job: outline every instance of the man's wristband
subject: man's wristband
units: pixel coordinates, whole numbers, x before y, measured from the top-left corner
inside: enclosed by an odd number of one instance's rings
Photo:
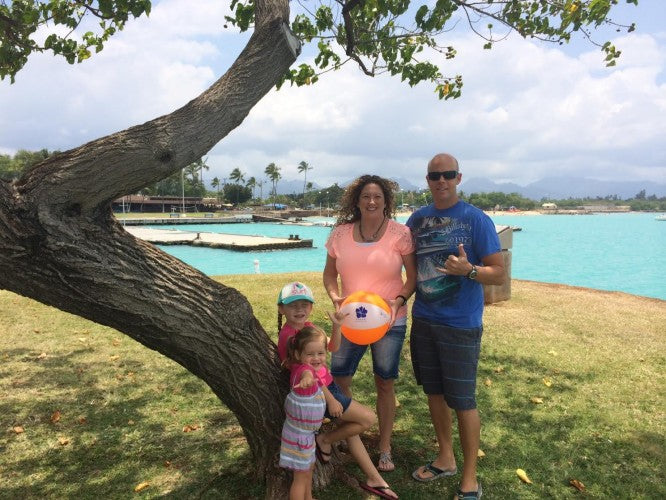
[[[403,295],[398,295],[397,294],[396,299],[401,298],[402,298],[403,302],[403,306],[407,303],[408,299]]]

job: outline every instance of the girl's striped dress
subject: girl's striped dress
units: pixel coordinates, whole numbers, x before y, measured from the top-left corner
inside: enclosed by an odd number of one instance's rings
[[[296,471],[304,471],[309,470],[316,460],[315,451],[315,433],[321,426],[326,406],[323,392],[317,383],[306,389],[292,387],[299,381],[304,370],[310,370],[316,380],[316,375],[313,369],[307,365],[299,364],[291,367],[290,385],[292,389],[286,398],[284,407],[286,416],[282,431],[279,466]]]

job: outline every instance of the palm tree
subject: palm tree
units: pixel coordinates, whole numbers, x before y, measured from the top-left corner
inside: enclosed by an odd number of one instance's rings
[[[273,203],[273,209],[275,209],[275,198],[277,195],[277,183],[281,176],[280,171],[280,167],[276,166],[275,163],[270,163],[265,169],[264,173],[265,173],[272,183]]]
[[[259,187],[260,191],[260,196],[259,198],[261,202],[263,199],[263,189],[264,181],[262,180],[260,181],[256,181],[256,186]]]
[[[220,181],[218,177],[214,177],[212,180],[211,185],[214,189],[215,187],[217,191],[217,200],[219,203],[219,193]]]
[[[310,167],[307,162],[303,161],[301,161],[298,166],[298,172],[300,173],[304,173],[304,180],[303,195],[303,199],[305,199],[305,195],[307,183],[307,171],[313,169],[313,167]]]
[[[229,178],[237,185],[237,205],[239,202],[240,187],[239,184],[243,182],[244,182],[244,175],[238,167],[235,167],[230,174]]]
[[[252,198],[254,198],[254,191],[257,184],[255,177],[251,176],[246,183],[246,187],[250,188],[252,192]]]
[[[238,167],[237,167],[232,170],[232,171],[229,176],[230,181],[231,179],[236,184],[240,184],[238,183],[244,182],[244,175]]]
[[[308,182],[306,185],[306,193],[309,194],[313,189],[313,184],[312,182]],[[304,206],[307,206],[305,199],[305,195],[304,198]],[[312,197],[308,196],[308,200],[309,199]]]
[[[209,170],[210,167],[207,164],[208,157],[204,158],[202,157],[197,163],[199,164],[200,176],[202,185],[205,187],[203,172],[205,170]]]

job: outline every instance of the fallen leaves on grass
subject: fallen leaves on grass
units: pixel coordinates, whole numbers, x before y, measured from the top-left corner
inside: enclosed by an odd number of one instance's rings
[[[519,468],[516,471],[517,476],[525,483],[530,484],[532,484],[532,482],[529,478],[524,470]]]
[[[543,404],[543,399],[539,397],[531,397],[530,400],[532,403],[537,404]]]
[[[550,387],[552,386],[552,380],[550,378],[546,377],[542,379],[545,386]]]
[[[198,430],[200,428],[199,425],[195,424],[189,425],[190,424],[183,426],[183,432],[187,433],[190,432]]]
[[[57,423],[61,418],[61,412],[58,410],[57,410],[51,415],[50,419],[52,423]]]
[[[78,423],[81,425],[83,425],[87,423],[87,418],[85,417],[81,417],[78,419]]]
[[[110,362],[111,361],[115,361],[121,358],[120,357],[119,355],[113,355],[109,357]]]
[[[58,440],[58,441],[60,444],[60,445],[64,446],[70,443],[70,440],[67,438],[63,437],[59,437]]]
[[[571,479],[569,483],[569,484],[575,488],[579,491],[581,491],[581,492],[585,490],[585,485],[580,481],[576,479]]]
[[[484,382],[484,385],[488,387],[490,387],[492,384],[492,380],[490,378],[486,378]]]
[[[502,366],[496,366],[498,367],[494,368],[494,372],[496,373],[500,373],[504,371],[504,367]]]
[[[150,486],[149,482],[145,482],[145,481],[136,485],[134,489],[135,492],[139,492],[149,487]]]
[[[477,453],[477,457],[480,458],[485,457],[486,455],[484,451],[480,449],[478,449]]]
[[[21,426],[15,426],[14,425],[13,430],[16,434],[21,434],[25,432],[23,427]]]

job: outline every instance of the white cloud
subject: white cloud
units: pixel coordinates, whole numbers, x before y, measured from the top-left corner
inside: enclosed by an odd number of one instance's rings
[[[447,150],[459,157],[466,178],[481,176],[523,184],[548,175],[559,174],[615,179],[628,177],[666,182],[666,87],[665,81],[666,39],[662,30],[624,36],[614,41],[623,54],[616,68],[604,68],[601,51],[588,45],[584,50],[534,43],[513,36],[487,52],[478,38],[467,35],[450,40],[459,53],[454,60],[444,62],[444,73],[464,75],[463,97],[455,101],[439,101],[427,83],[413,88],[389,77],[366,78],[353,66],[326,75],[313,87],[273,90],[255,107],[243,123],[209,153],[207,179],[226,177],[235,166],[261,180],[265,166],[272,161],[282,168],[283,179],[303,179],[295,168],[303,159],[315,168],[307,177],[321,186],[346,181],[364,172],[404,178],[420,187],[426,163],[435,152]],[[196,5],[184,0],[167,0],[154,4],[150,18],[131,22],[86,64],[72,66],[48,55],[34,56],[12,87],[5,81],[0,84],[0,151],[12,152],[18,149],[65,149],[151,119],[182,106],[217,79],[241,49],[247,37],[222,28],[228,5],[218,0],[199,0]],[[644,12],[648,15],[659,8],[648,0]]]

